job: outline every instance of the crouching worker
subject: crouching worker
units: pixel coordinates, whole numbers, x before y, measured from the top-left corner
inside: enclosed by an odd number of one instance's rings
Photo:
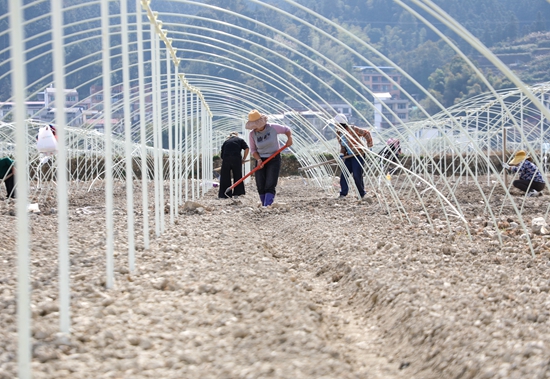
[[[4,182],[7,192],[7,198],[15,199],[15,163],[12,159],[8,157],[3,157],[5,158],[0,158],[0,182]]]
[[[503,167],[509,169],[513,172],[519,172],[519,179],[512,182],[513,186],[526,193],[528,197],[539,196],[545,187],[545,182],[541,173],[537,167],[532,161],[530,157],[527,156],[525,151],[519,150],[514,156],[508,164],[503,164]]]

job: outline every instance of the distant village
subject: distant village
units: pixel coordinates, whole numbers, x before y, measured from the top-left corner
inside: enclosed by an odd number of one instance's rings
[[[355,66],[354,70],[362,82],[371,92],[364,96],[373,98],[373,102],[375,109],[373,126],[380,131],[390,128],[392,123],[409,122],[410,100],[401,97],[401,92],[398,86],[401,81],[401,74],[391,67]],[[66,115],[67,125],[75,127],[81,127],[103,132],[104,128],[103,105],[103,86],[93,85],[89,87],[89,95],[81,100],[77,89],[65,89],[64,111]],[[314,111],[290,98],[285,104],[292,110],[279,115],[270,115],[274,119],[279,119],[283,122],[289,122],[294,116],[305,119],[315,126],[321,135],[328,137],[331,131],[325,128],[326,124],[321,116],[320,108],[329,114],[338,113],[345,114],[351,122],[363,126],[364,121],[353,112],[349,104],[342,102],[319,103]],[[38,122],[49,123],[54,122],[57,110],[54,106],[55,95],[56,89],[50,86],[35,95],[35,100],[26,102],[27,117]],[[112,89],[112,125],[115,132],[123,133],[123,85],[115,85]],[[131,88],[131,104],[132,124],[136,125],[139,121],[139,100],[137,95],[139,91],[137,86]],[[13,102],[0,102],[0,121],[11,122]],[[152,95],[145,96],[146,115],[152,111]]]

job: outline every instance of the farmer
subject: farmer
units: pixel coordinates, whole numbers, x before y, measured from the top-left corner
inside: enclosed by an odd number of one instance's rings
[[[246,142],[241,138],[239,136],[237,132],[231,132],[221,147],[221,152],[222,164],[220,174],[219,198],[234,197],[246,194],[245,193],[245,189],[244,182],[242,182],[226,195],[225,192],[232,184],[231,175],[233,176],[233,184],[242,178],[242,166],[246,159],[249,153],[249,148]],[[244,153],[242,156],[241,154],[244,149]]]
[[[56,140],[57,142],[58,138],[56,132],[56,127],[53,125],[52,124],[48,124],[49,127],[52,133]],[[36,139],[38,140],[39,133],[38,135],[37,133]]]
[[[525,192],[528,197],[538,196],[541,195],[545,187],[545,182],[541,173],[535,164],[532,162],[531,158],[527,156],[525,151],[519,150],[514,156],[508,164],[504,163],[502,167],[509,169],[513,172],[519,172],[519,179],[512,182],[513,186]]]
[[[5,185],[7,192],[7,198],[15,199],[15,169],[14,162],[11,158],[7,157],[2,157],[4,158],[0,158],[0,182],[3,181]]]
[[[350,171],[353,175],[354,182],[361,198],[363,198],[365,194],[363,179],[363,167],[365,163],[364,158],[366,149],[373,147],[373,141],[369,131],[352,125],[348,125],[347,117],[343,114],[339,114],[334,117],[334,122],[336,125],[336,132],[340,146],[340,157],[351,156],[344,159],[346,170],[341,172],[340,182],[341,190],[338,198],[343,198],[348,195],[349,189],[346,178]]]
[[[270,206],[273,202],[275,197],[277,184],[281,166],[281,157],[279,154],[264,164],[263,161],[268,158],[280,149],[277,134],[284,134],[288,137],[285,147],[290,147],[293,143],[291,129],[287,126],[276,124],[268,124],[266,116],[261,114],[256,110],[249,111],[248,121],[244,127],[252,132],[249,135],[249,142],[251,154],[256,159],[256,167],[260,167],[255,174],[257,189],[263,206]]]
[[[397,168],[396,164],[400,163],[399,162],[399,158],[402,152],[401,151],[400,143],[399,139],[391,138],[386,141],[386,146],[378,154],[387,160],[382,159],[381,162],[384,174],[390,174],[394,172]]]

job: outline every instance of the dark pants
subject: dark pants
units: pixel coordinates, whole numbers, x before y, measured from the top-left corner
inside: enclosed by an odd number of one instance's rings
[[[344,161],[347,172],[341,172],[340,183],[341,188],[340,195],[345,196],[348,194],[349,190],[348,184],[346,178],[350,172],[353,174],[354,183],[358,190],[361,197],[365,196],[365,192],[363,180],[363,172],[364,158],[361,156],[357,156],[353,157],[347,158]]]
[[[281,163],[281,157],[279,153],[278,155],[271,160],[265,164],[263,168],[255,172],[255,176],[257,188],[259,195],[270,193],[274,195],[276,194],[276,186],[278,182],[278,178],[280,173]]]
[[[4,180],[5,185],[7,192],[7,197],[10,198],[15,198],[15,175],[12,175],[12,176]]]
[[[516,180],[512,182],[513,186],[523,191],[528,192],[532,190],[541,191],[543,191],[545,187],[545,183],[541,183],[527,180]]]
[[[220,176],[219,198],[226,198],[225,192],[232,184],[236,182],[242,178],[242,159],[240,156],[235,158],[227,158],[223,159],[221,168],[220,172]],[[244,181],[228,192],[227,197],[238,196],[245,194],[245,190]],[[233,183],[231,178],[233,175]]]

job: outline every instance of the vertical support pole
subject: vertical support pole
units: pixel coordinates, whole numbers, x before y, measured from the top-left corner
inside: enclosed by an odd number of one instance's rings
[[[475,140],[478,145],[479,143],[479,113],[476,113],[476,125]],[[479,153],[480,152],[476,151],[475,158],[475,180],[478,181],[478,171],[479,157]]]
[[[465,180],[467,185],[469,181],[469,175],[470,155],[470,150],[469,141],[467,147],[466,145],[465,153],[465,157],[464,162],[465,160],[465,167],[464,165],[463,170],[461,173],[461,184],[462,182],[462,178],[465,172]],[[466,119],[466,132],[468,135],[469,129],[469,125],[470,121],[469,119],[469,115],[467,112]]]
[[[160,126],[158,122],[159,103],[160,79],[157,67],[159,63],[157,59],[157,51],[158,41],[153,24],[150,25],[151,47],[151,82],[153,99],[152,120],[153,147],[154,161],[154,167],[153,171],[154,175],[155,216],[155,233],[158,238],[161,234],[161,210],[159,181],[160,182],[159,176],[161,176],[159,158],[159,143],[158,129]]]
[[[521,104],[520,111],[520,130],[518,131],[514,131],[514,141],[516,145],[513,147],[514,153],[517,149],[518,151],[517,140],[516,142],[517,136],[517,132],[519,132],[521,137],[522,135],[523,137],[524,123],[524,106],[523,93],[524,92],[520,93],[520,100]]]
[[[491,126],[489,122],[489,112],[490,108],[491,107],[487,106],[487,157],[487,186],[491,186]]]
[[[502,137],[503,141],[502,148],[502,160],[503,162],[507,162],[507,129],[504,127],[502,130]],[[507,188],[508,186],[508,178],[507,171],[503,169],[504,175],[504,183]]]
[[[201,131],[201,158],[202,163],[201,165],[202,187],[202,195],[204,196],[208,189],[209,184],[207,180],[207,176],[206,174],[208,163],[207,158],[208,154],[206,150],[207,125],[204,115],[204,106],[201,100],[199,108],[200,121]]]
[[[145,89],[145,84],[144,79],[145,75],[144,64],[143,37],[143,31],[142,14],[140,11],[141,0],[136,0],[136,18],[137,40],[138,68],[139,105],[140,137],[141,148],[142,198],[143,236],[143,242],[145,251],[149,249],[149,216],[148,183],[147,145],[146,134]]]
[[[156,44],[154,52],[156,62],[157,72],[156,76],[157,78],[157,100],[158,98],[156,114],[158,141],[158,149],[157,149],[159,160],[158,159],[159,165],[158,169],[159,171],[159,205],[160,227],[161,235],[165,230],[165,202],[164,198],[165,168],[165,163],[163,139],[163,110],[162,83],[161,50],[160,44],[161,46],[160,38],[156,38]]]
[[[65,81],[64,77],[65,55],[63,44],[63,15],[62,2],[52,1],[52,23],[55,99],[56,116],[58,145],[57,162],[57,190],[58,212],[58,250],[59,286],[59,300],[60,332],[69,335],[71,322],[70,317],[70,266],[68,230],[68,218],[67,151],[66,121],[65,104]]]
[[[181,157],[181,142],[180,113],[181,105],[180,101],[181,99],[179,73],[179,68],[176,64],[175,69],[174,81],[175,87],[174,91],[175,97],[174,123],[175,131],[175,147],[174,145],[175,153],[175,192],[176,214],[176,218],[179,218],[179,207],[181,203],[181,173],[180,169]]]
[[[149,172],[147,162],[147,137],[145,127],[145,80],[144,82],[145,72],[143,58],[143,28],[142,15],[140,11],[141,0],[136,0],[136,25],[137,43],[138,65],[139,108],[139,124],[141,151],[141,196],[143,224],[143,249],[149,250],[149,198],[148,182]]]
[[[12,60],[12,67],[18,68],[10,71],[15,104],[15,166],[18,173],[15,178],[19,199],[16,204],[17,224],[17,242],[16,246],[17,252],[17,330],[18,348],[17,355],[18,377],[22,379],[30,379],[32,375],[31,356],[31,321],[30,294],[29,223],[27,210],[29,186],[27,173],[28,167],[26,146],[28,142],[27,137],[25,98],[26,81],[25,77],[26,67],[24,61],[23,1],[17,0],[9,0],[9,24],[11,29],[9,34]]]
[[[544,112],[543,114],[541,110],[540,115],[540,158],[539,162],[543,163],[544,161],[544,154],[543,150],[544,142]],[[544,106],[544,91],[541,87],[540,94],[540,101]],[[543,171],[544,173],[544,168]]]
[[[167,117],[168,139],[168,154],[169,176],[169,189],[170,211],[170,224],[174,225],[175,218],[174,213],[175,208],[174,199],[173,160],[173,137],[172,126],[173,128],[172,119],[172,88],[171,83],[172,79],[171,68],[171,58],[169,50],[167,46],[166,51],[166,70],[167,92],[167,106],[168,112]]]
[[[245,128],[246,123],[243,119],[242,124],[242,128],[241,126],[242,134],[244,139],[247,143],[249,146],[249,132],[250,131]],[[250,172],[251,166],[252,155],[250,153],[249,155],[248,162],[247,162],[243,165],[245,165],[244,169],[243,176]],[[246,184],[250,183],[250,177],[249,176],[246,180],[245,178],[245,184]]]
[[[188,92],[186,87],[184,93],[184,109],[185,121],[184,125],[185,131],[184,129],[185,139],[185,168],[184,172],[185,174],[184,178],[185,182],[185,201],[188,202],[189,186],[189,154],[189,127],[188,123],[189,119],[189,114],[188,110],[189,106],[188,97]]]
[[[102,40],[102,67],[103,83],[104,105],[104,129],[105,151],[105,170],[106,202],[106,270],[107,272],[106,285],[107,290],[113,288],[114,282],[114,244],[113,199],[113,175],[112,152],[112,134],[111,87],[110,46],[109,19],[109,0],[101,0]]]
[[[454,182],[456,178],[455,167],[455,158],[456,146],[460,146],[456,144],[456,143],[453,131],[451,129],[451,140],[452,142],[450,146],[449,147],[451,150],[451,157],[452,161],[451,165],[452,169],[452,178]]]
[[[195,113],[196,117],[195,123],[196,131],[196,140],[197,146],[196,151],[197,155],[196,164],[197,179],[199,179],[200,167],[200,162],[201,163],[199,159],[202,155],[202,145],[200,139],[202,135],[202,131],[200,126],[200,103],[198,93],[195,93],[196,103]],[[196,188],[197,198],[201,198],[200,185],[200,180],[196,180]]]
[[[213,171],[213,159],[214,151],[212,147],[211,141],[213,140],[213,132],[212,128],[213,126],[213,121],[209,114],[209,113],[206,109],[205,112],[205,116],[207,120],[208,125],[208,129],[209,135],[207,143],[209,147],[209,178],[211,183],[213,183],[213,178],[214,180]]]
[[[128,265],[130,273],[134,271],[135,263],[134,218],[133,181],[133,157],[132,134],[130,103],[130,94],[129,45],[128,33],[121,33],[123,73],[123,99],[125,146],[126,181],[127,223],[128,259]],[[128,30],[128,7],[127,0],[121,0],[120,4],[121,14],[121,29],[125,31]]]
[[[194,108],[194,93],[190,91],[190,123],[191,153],[191,161],[190,165],[191,169],[191,197],[194,202],[195,198],[195,187],[196,189],[195,182],[195,145],[194,147],[195,139],[195,131]]]

